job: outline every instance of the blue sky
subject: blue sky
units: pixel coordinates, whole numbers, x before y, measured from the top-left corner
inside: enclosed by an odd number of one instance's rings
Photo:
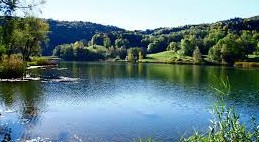
[[[46,18],[50,18],[58,20],[77,21],[88,21],[108,25],[112,25],[131,30],[139,30],[152,29],[160,27],[174,27],[189,24],[209,23],[236,17],[249,17],[259,15],[259,0],[47,0],[47,3],[43,7],[41,17]]]

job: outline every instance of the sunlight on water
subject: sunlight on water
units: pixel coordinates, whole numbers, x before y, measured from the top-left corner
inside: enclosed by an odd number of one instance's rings
[[[152,138],[158,141],[176,141],[185,134],[189,135],[193,133],[194,129],[202,131],[206,131],[211,116],[209,112],[209,107],[215,98],[213,90],[210,87],[210,78],[214,75],[228,75],[233,84],[233,95],[227,98],[228,102],[236,106],[245,122],[251,114],[258,114],[259,108],[258,94],[259,80],[253,76],[258,76],[257,70],[244,70],[228,68],[189,66],[161,65],[162,64],[129,64],[81,63],[65,63],[61,65],[62,70],[58,69],[45,70],[39,69],[32,70],[30,74],[35,77],[41,77],[41,80],[25,82],[18,82],[14,83],[2,82],[0,86],[1,111],[1,127],[6,132],[0,137],[2,138],[8,133],[13,140],[48,141],[95,141],[99,142],[108,141],[133,141],[142,138]],[[66,81],[54,81],[58,79],[62,79]],[[245,77],[241,76],[242,73]]]

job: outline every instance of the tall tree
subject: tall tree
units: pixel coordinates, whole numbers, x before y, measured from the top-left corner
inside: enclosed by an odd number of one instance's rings
[[[19,23],[18,24],[19,28],[14,29],[14,33],[13,37],[16,38],[15,41],[17,50],[22,54],[24,62],[25,60],[29,60],[29,57],[34,54],[35,55],[39,54],[41,50],[40,45],[47,40],[47,33],[49,29],[49,27],[47,23],[40,19],[33,17],[26,17],[28,18],[19,19]]]
[[[197,46],[197,41],[195,37],[194,36],[190,36],[189,38],[182,39],[181,42],[181,49],[183,53],[183,55],[190,56],[192,56],[193,52],[194,51],[196,46]]]
[[[17,17],[22,17],[32,13],[36,9],[40,11],[40,10],[39,6],[46,2],[43,0],[33,0],[29,1],[21,0],[0,0],[0,15],[3,21],[2,27],[3,29],[3,35],[2,33],[3,40],[3,44],[5,47],[9,56],[13,53],[13,43],[12,39],[14,35],[14,31],[16,27]],[[16,15],[16,13],[18,13],[21,15]]]

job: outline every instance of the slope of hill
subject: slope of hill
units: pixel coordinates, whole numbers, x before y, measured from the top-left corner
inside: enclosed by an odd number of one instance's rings
[[[58,45],[62,44],[71,43],[81,40],[85,40],[87,41],[91,40],[92,36],[97,33],[108,33],[113,32],[124,31],[126,30],[113,26],[107,26],[99,24],[89,22],[73,21],[75,22],[62,21],[58,21],[50,19],[46,19],[47,23],[49,23],[50,29],[48,46],[43,49],[43,55],[51,55],[52,50]]]
[[[248,55],[253,54],[259,54],[259,20],[258,16],[248,18],[235,18],[223,21],[207,24],[188,25],[174,28],[158,28],[153,30],[137,31],[115,30],[111,32],[99,32],[90,37],[85,38],[88,42],[80,43],[80,48],[86,50],[88,46],[96,47],[96,45],[105,47],[106,51],[101,50],[94,51],[99,53],[106,58],[121,56],[119,57],[124,60],[127,53],[135,58],[138,58],[138,52],[140,51],[145,54],[152,54],[167,51],[174,51],[174,53],[180,56],[193,56],[194,53],[199,53],[196,55],[207,55],[212,62],[226,63],[232,64],[236,61],[242,61],[247,59]],[[67,53],[69,57],[76,56],[78,43],[71,42],[71,45],[62,45],[57,47],[54,55],[61,57]],[[75,32],[69,34],[78,38],[78,34]],[[71,25],[67,25],[68,28]],[[54,37],[58,39],[60,37]]]

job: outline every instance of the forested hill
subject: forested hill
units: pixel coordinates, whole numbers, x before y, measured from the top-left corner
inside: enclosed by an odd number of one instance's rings
[[[117,30],[112,30],[110,26],[106,31],[97,33],[92,31],[98,31],[94,29],[86,31],[90,35],[87,35],[83,29],[78,31],[63,31],[57,35],[61,35],[67,39],[66,43],[72,42],[69,44],[57,46],[52,54],[67,60],[82,60],[97,59],[91,57],[98,54],[101,59],[106,58],[120,57],[121,59],[125,59],[127,53],[134,52],[134,58],[138,58],[137,51],[141,50],[145,54],[151,54],[166,51],[173,51],[178,57],[185,56],[193,56],[196,50],[199,54],[208,55],[208,59],[212,62],[227,63],[232,64],[236,61],[243,61],[247,59],[248,55],[255,54],[259,54],[259,16],[248,18],[235,18],[228,20],[207,24],[189,25],[172,28],[160,28],[152,30],[138,31],[128,31],[112,27]],[[53,34],[50,38],[50,42],[53,43],[52,39],[61,40],[60,43],[65,39]],[[81,37],[87,42],[74,42],[71,40],[79,39]],[[64,29],[69,29],[72,23],[68,23]],[[51,29],[53,33],[58,32],[54,30],[52,24]],[[80,35],[80,33],[85,33],[85,35]],[[74,24],[72,27],[77,28]],[[84,56],[76,53],[84,54]],[[76,51],[80,49],[80,52]]]
[[[48,46],[43,49],[43,55],[51,55],[53,50],[57,45],[69,43],[73,43],[77,41],[82,40],[88,41],[91,40],[92,36],[97,33],[106,33],[124,31],[126,30],[113,26],[107,26],[99,24],[88,22],[75,21],[73,22],[63,21],[59,21],[50,19],[46,19],[47,23],[49,23],[50,29]]]
[[[259,16],[253,16],[255,17],[247,18],[235,18],[227,20],[215,22],[215,23],[206,24],[188,25],[172,28],[159,28],[152,30],[147,30],[142,32],[143,34],[160,35],[165,34],[169,34],[175,32],[179,32],[184,30],[199,29],[204,29],[209,30],[210,28],[217,27],[221,27],[229,30],[238,32],[244,30],[259,30]]]

